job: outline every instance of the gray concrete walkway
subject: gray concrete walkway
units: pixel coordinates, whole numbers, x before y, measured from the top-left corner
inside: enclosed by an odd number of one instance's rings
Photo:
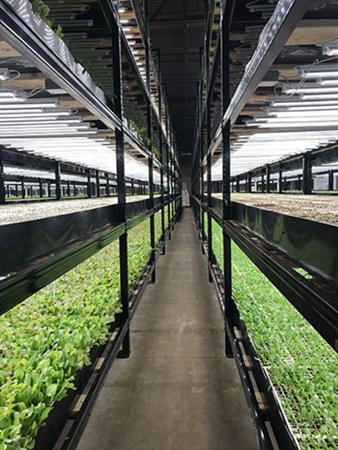
[[[167,249],[167,255],[160,258],[158,266],[157,283],[148,287],[133,322],[131,337],[132,354],[129,359],[116,361],[106,378],[79,446],[80,450],[257,450],[256,439],[251,420],[234,362],[224,357],[224,335],[222,319],[212,286],[208,283],[206,262],[202,256],[190,209],[184,211],[181,222],[177,225],[173,238]]]

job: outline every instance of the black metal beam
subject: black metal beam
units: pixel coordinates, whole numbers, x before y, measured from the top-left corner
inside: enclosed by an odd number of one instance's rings
[[[58,161],[55,165],[55,192],[56,198],[57,200],[61,200],[62,196],[61,183],[61,166],[59,162]]]
[[[121,57],[122,31],[119,20],[119,15],[115,4],[112,8],[112,40],[113,94],[113,104],[114,110],[118,118],[122,121],[123,113],[122,104],[123,106],[122,89],[122,62]],[[116,159],[117,183],[117,192],[119,221],[123,223],[126,221],[126,198],[125,171],[124,136],[122,130],[115,128]],[[122,308],[122,312],[118,315],[120,323],[127,322],[129,314],[129,307],[128,300],[129,296],[128,287],[128,238],[127,229],[119,236],[119,252],[120,274],[120,299]],[[129,357],[130,353],[130,332],[128,328],[123,339],[122,346],[118,356],[125,358]]]
[[[146,75],[146,86],[149,94],[146,100],[147,118],[147,136],[149,144],[148,147],[149,154],[148,159],[148,175],[149,197],[151,208],[154,204],[154,184],[153,180],[154,160],[152,139],[153,135],[152,124],[152,105],[150,100],[151,84],[150,74],[151,52],[149,29],[149,0],[145,0],[145,7],[144,11],[145,23],[145,53]],[[151,263],[155,265],[155,219],[153,215],[150,218],[150,245],[151,249],[150,258]],[[156,282],[156,269],[155,266],[152,275],[152,282]]]
[[[0,204],[4,204],[6,200],[5,177],[4,169],[3,156],[3,152],[1,148],[0,150]]]
[[[312,192],[312,167],[311,156],[309,152],[303,155],[303,194],[311,194]]]

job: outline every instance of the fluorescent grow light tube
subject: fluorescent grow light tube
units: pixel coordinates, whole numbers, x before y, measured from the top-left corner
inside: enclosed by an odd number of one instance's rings
[[[304,100],[313,100],[331,100],[338,99],[338,93],[336,94],[332,94],[332,93],[330,94],[320,94],[316,95],[312,94],[302,94],[303,101]]]
[[[338,91],[338,86],[334,87],[317,87],[309,88],[305,87],[286,89],[285,92],[287,94],[318,94],[337,93]]]
[[[325,79],[323,80],[319,80],[318,83],[322,86],[337,86],[338,88],[338,79]]]
[[[323,106],[334,105],[338,105],[338,101],[336,99],[330,100],[319,100],[319,98],[316,102],[315,99],[311,100],[305,100],[303,97],[303,101],[299,100],[300,99],[295,100],[289,99],[285,97],[284,99],[274,100],[271,101],[271,106],[281,106],[285,107],[302,106]]]

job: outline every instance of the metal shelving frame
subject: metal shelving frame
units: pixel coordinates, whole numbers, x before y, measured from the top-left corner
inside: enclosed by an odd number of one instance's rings
[[[115,173],[105,172],[95,169],[70,163],[60,162],[51,158],[42,157],[24,152],[0,147],[0,166],[5,167],[8,165],[24,169],[37,169],[41,171],[49,172],[52,175],[48,178],[29,175],[29,173],[20,175],[9,174],[3,173],[0,179],[0,205],[9,201],[13,203],[21,201],[16,199],[8,200],[8,189],[9,183],[17,187],[21,184],[21,193],[23,200],[25,197],[25,192],[22,188],[22,183],[33,184],[38,185],[39,199],[31,200],[36,202],[51,199],[59,200],[64,199],[79,199],[76,195],[76,186],[84,186],[86,193],[82,198],[101,197],[100,187],[104,186],[105,190],[105,196],[110,196],[114,192],[117,185],[117,176]],[[129,177],[125,177],[125,182],[128,187],[128,194],[147,195],[147,190],[146,181]],[[47,184],[47,196],[42,196],[42,184]],[[55,197],[50,196],[51,185],[55,185]],[[161,191],[161,184],[154,184],[154,190]],[[75,178],[79,176],[86,178],[83,182]],[[68,180],[62,180],[62,175],[66,175]],[[73,186],[73,196],[71,196],[71,186]],[[101,183],[103,178],[106,184]],[[73,176],[74,180],[68,178]],[[66,191],[64,196],[62,191]]]
[[[250,179],[246,186],[251,186],[251,176],[256,175],[270,178],[272,172],[281,172],[285,169],[302,167],[304,174],[304,191],[311,193],[311,166],[315,163],[328,160],[336,151],[329,153],[323,149],[296,156],[277,164],[271,164],[242,175],[236,180],[230,176],[230,155],[231,129],[241,111],[276,58],[299,21],[313,3],[305,1],[289,1],[274,28],[269,34],[258,58],[250,63],[251,70],[245,72],[234,96],[230,98],[230,75],[229,71],[230,31],[236,0],[222,1],[222,12],[218,49],[212,66],[208,54],[205,55],[206,67],[213,67],[212,72],[204,71],[200,84],[192,176],[192,191],[191,200],[197,228],[202,244],[202,251],[208,258],[209,280],[214,283],[225,323],[225,351],[227,356],[235,359],[254,421],[260,448],[265,449],[295,450],[299,448],[270,380],[256,353],[232,294],[231,251],[231,242],[236,243],[241,249],[326,340],[331,347],[338,351],[338,273],[333,262],[336,258],[336,250],[331,244],[338,241],[338,227],[231,202],[231,182]],[[220,65],[222,73],[222,119],[214,136],[210,136],[210,115],[212,86],[215,68]],[[223,231],[223,274],[212,249],[212,221],[216,221]],[[211,178],[211,163],[215,152],[222,156],[222,180],[214,183]],[[222,200],[212,197],[213,186],[222,192]],[[308,274],[308,279],[297,272],[300,267]],[[310,248],[321,248],[321,253],[309,252]],[[211,33],[207,30],[206,37]]]
[[[299,170],[299,183],[299,191],[305,194],[313,194],[313,176],[327,174],[329,178],[328,187],[329,185],[329,191],[333,191],[333,175],[338,171],[335,169],[317,170],[313,172],[312,168],[327,163],[338,163],[338,148],[336,144],[328,147],[317,149],[311,151],[286,158],[280,161],[262,166],[250,171],[242,173],[234,177],[231,177],[231,181],[236,187],[233,191],[239,192],[239,184],[244,181],[244,188],[245,192],[251,192],[252,179],[255,177],[261,177],[261,189],[255,191],[269,193],[273,192],[271,188],[271,175],[278,173],[278,179],[276,192],[280,193],[288,191],[283,189],[283,185],[290,177],[286,177],[282,174],[288,171]]]
[[[55,405],[62,410],[59,415],[63,419],[46,426],[55,438],[59,437],[58,448],[66,449],[75,448],[105,374],[116,357],[127,358],[130,353],[129,327],[147,283],[156,281],[156,259],[165,252],[165,242],[170,236],[181,210],[181,185],[174,140],[165,97],[160,96],[157,117],[164,113],[164,133],[163,123],[157,122],[161,138],[160,161],[155,158],[151,142],[145,147],[125,124],[123,117],[121,50],[125,42],[116,2],[108,1],[108,12],[111,25],[114,98],[114,110],[96,97],[49,50],[45,42],[41,41],[4,1],[0,6],[0,30],[9,42],[89,110],[115,134],[116,156],[116,175],[107,177],[115,180],[118,200],[117,204],[49,218],[0,226],[0,314],[4,313],[103,248],[115,239],[119,239],[121,313],[117,315],[111,330],[112,334],[105,348],[86,373],[84,389],[78,390],[70,405]],[[128,230],[148,218],[150,223],[151,256],[132,294],[129,294],[128,277]],[[0,193],[3,197],[6,177],[3,171],[5,161],[13,160],[38,169],[46,165],[55,171],[56,189],[57,198],[61,198],[61,172],[68,172],[79,175],[86,173],[88,177],[101,175],[89,168],[36,157],[32,155],[3,149],[0,167]],[[135,149],[148,161],[148,199],[126,203],[126,185],[134,181],[125,177],[125,142],[131,142]],[[146,45],[147,82],[145,86],[148,124],[148,138],[152,138],[154,106],[151,101],[150,88],[150,45],[147,27],[145,27]],[[154,214],[161,210],[161,236],[159,245],[155,244],[155,225]],[[154,196],[153,174],[156,165],[160,172],[160,196]],[[42,445],[44,450],[52,449],[56,443],[55,439]],[[165,208],[168,209],[168,226],[165,225]],[[160,84],[157,91],[162,94],[163,90]],[[60,432],[60,436],[55,436],[55,428]],[[142,19],[147,23],[147,16]],[[66,432],[62,433],[63,424]]]

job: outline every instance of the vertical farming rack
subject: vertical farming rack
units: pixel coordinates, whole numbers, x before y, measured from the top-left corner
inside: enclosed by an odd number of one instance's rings
[[[336,38],[336,32],[329,26],[334,14],[327,2],[281,0],[270,5],[232,1],[210,2],[202,61],[202,76],[199,86],[199,96],[192,176],[192,203],[203,251],[207,256],[209,268],[209,280],[215,284],[225,322],[227,355],[235,358],[254,420],[261,449],[297,449],[299,445],[284,415],[277,395],[258,356],[232,293],[232,263],[231,242],[235,243],[244,253],[337,352],[338,302],[338,276],[336,260],[337,224],[324,223],[281,213],[277,210],[262,209],[245,201],[245,192],[281,193],[290,185],[289,178],[297,181],[297,189],[305,194],[313,192],[313,174],[328,174],[330,192],[334,189],[333,180],[338,160],[336,142],[338,135],[336,119],[329,120],[330,110],[335,109],[335,101],[325,94],[323,79],[333,80],[337,64],[330,60],[324,43]],[[220,226],[222,231],[222,261],[216,258],[213,246],[214,221]],[[237,202],[230,192],[243,192],[244,199]]]
[[[67,2],[66,15],[61,12],[64,6],[48,0],[49,16],[44,18],[41,11],[34,11],[30,2],[25,0],[7,0],[0,3],[0,53],[7,75],[1,85],[0,124],[0,189],[1,217],[12,204],[27,201],[37,202],[34,216],[16,223],[5,223],[0,226],[0,313],[5,313],[115,240],[119,240],[120,279],[119,288],[122,311],[111,326],[111,336],[107,344],[93,355],[91,368],[78,377],[77,390],[58,406],[44,430],[44,440],[37,438],[36,448],[52,448],[58,439],[59,448],[75,448],[77,442],[104,375],[116,357],[128,357],[130,351],[129,326],[147,283],[155,281],[156,260],[165,250],[165,244],[180,213],[181,205],[181,184],[175,143],[165,91],[161,82],[159,61],[151,50],[147,21],[147,10],[142,11],[131,2],[93,1],[89,9],[83,9],[76,0]],[[150,258],[131,295],[128,284],[128,231],[148,218],[150,225]],[[87,208],[77,205],[68,214],[39,216],[40,201],[115,196],[115,204]],[[155,215],[158,211],[161,218],[161,236],[158,245],[155,240]],[[61,25],[53,30],[47,25],[50,19]],[[131,167],[135,170],[126,177],[126,171]],[[144,196],[134,200],[134,195]]]

